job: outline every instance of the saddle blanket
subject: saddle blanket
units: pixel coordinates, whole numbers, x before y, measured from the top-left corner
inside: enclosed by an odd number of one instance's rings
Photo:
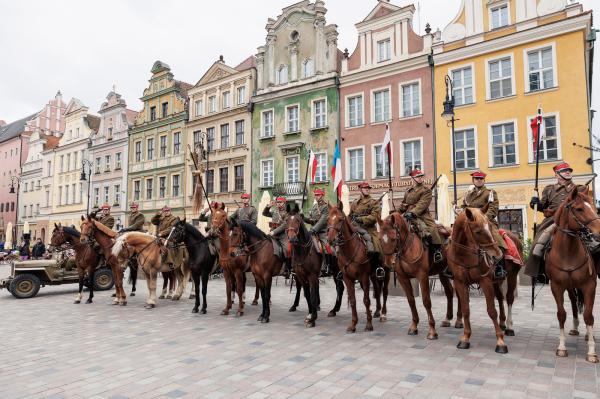
[[[513,241],[508,234],[506,230],[499,229],[500,234],[503,238],[505,242],[506,248],[505,258],[519,265],[523,266],[524,264],[520,254],[516,245]]]

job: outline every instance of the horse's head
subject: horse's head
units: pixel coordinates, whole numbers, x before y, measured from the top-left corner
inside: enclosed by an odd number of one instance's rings
[[[328,205],[329,210],[328,214],[327,231],[327,239],[329,243],[333,245],[342,235],[344,223],[347,223],[346,216],[343,211],[343,206],[340,201],[337,206]]]
[[[288,202],[287,209],[288,213],[286,233],[289,240],[292,244],[296,244],[299,240],[299,236],[304,228],[302,219],[300,215],[298,204],[294,204],[292,208]]]
[[[186,236],[185,229],[186,219],[184,218],[183,220],[178,218],[175,224],[172,228],[167,238],[167,242],[176,243],[180,243],[184,241]]]
[[[246,238],[244,233],[240,225],[234,220],[232,219],[230,229],[231,227],[230,234],[230,247],[232,248],[237,247],[241,247],[245,244]]]
[[[88,244],[92,242],[94,234],[95,226],[92,218],[89,214],[86,219],[82,214],[81,218],[80,229],[81,230],[80,243],[84,244]]]
[[[383,220],[378,219],[379,227],[380,225],[379,237],[381,244],[385,262],[387,266],[391,266],[393,262],[393,257],[400,249],[400,241],[405,234],[401,232],[407,229],[407,224],[403,217],[397,212],[392,212],[388,217]]]
[[[59,247],[64,244],[67,243],[67,239],[64,232],[63,228],[60,223],[58,224],[55,223],[54,226],[55,226],[52,232],[52,235],[50,241],[50,246],[53,247]]]
[[[465,211],[461,215],[464,219],[467,237],[480,248],[489,256],[497,259],[502,257],[502,253],[493,236],[489,221],[485,214],[482,210],[474,208],[465,208]]]
[[[216,207],[212,209],[212,220],[211,227],[209,231],[209,235],[214,236],[220,236],[223,231],[224,231],[225,227],[229,222],[227,213],[225,210],[225,203],[221,203]]]
[[[597,210],[588,192],[584,193],[574,189],[571,194],[558,210],[555,216],[555,220],[558,226],[564,230],[577,231],[586,231],[596,235],[600,234],[600,218],[598,217]]]

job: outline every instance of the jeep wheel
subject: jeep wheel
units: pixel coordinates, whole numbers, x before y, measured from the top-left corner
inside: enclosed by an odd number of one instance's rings
[[[38,292],[40,288],[41,283],[38,277],[34,275],[30,274],[19,274],[11,281],[9,290],[14,297],[21,299],[34,297]]]
[[[107,269],[100,269],[95,272],[94,277],[94,290],[101,291],[105,290],[109,290],[113,287],[114,283],[113,275],[111,270]]]

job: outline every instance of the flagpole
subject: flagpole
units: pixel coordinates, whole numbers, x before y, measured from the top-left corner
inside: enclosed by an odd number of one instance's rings
[[[539,160],[541,131],[542,119],[541,114],[542,116],[541,104],[538,105],[536,120],[536,127],[537,133],[535,139],[535,155],[536,161],[535,174],[534,193],[534,197],[539,198],[539,189],[538,185],[539,179]],[[533,227],[534,239],[537,233],[537,225],[538,203],[536,202],[533,208],[534,213],[533,218]],[[531,280],[532,291],[531,294],[531,304],[532,310],[534,309],[536,277],[532,277]]]
[[[302,199],[301,204],[301,211],[303,211],[305,196],[306,198],[307,189],[307,185],[308,173],[310,166],[311,160],[311,156],[310,156],[312,151],[310,149],[309,151],[309,155],[308,157],[304,183]]]

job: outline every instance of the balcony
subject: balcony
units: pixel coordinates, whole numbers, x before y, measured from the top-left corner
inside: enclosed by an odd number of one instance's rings
[[[279,183],[275,183],[272,191],[274,196],[301,196],[304,190],[305,182],[301,181],[291,182]]]

